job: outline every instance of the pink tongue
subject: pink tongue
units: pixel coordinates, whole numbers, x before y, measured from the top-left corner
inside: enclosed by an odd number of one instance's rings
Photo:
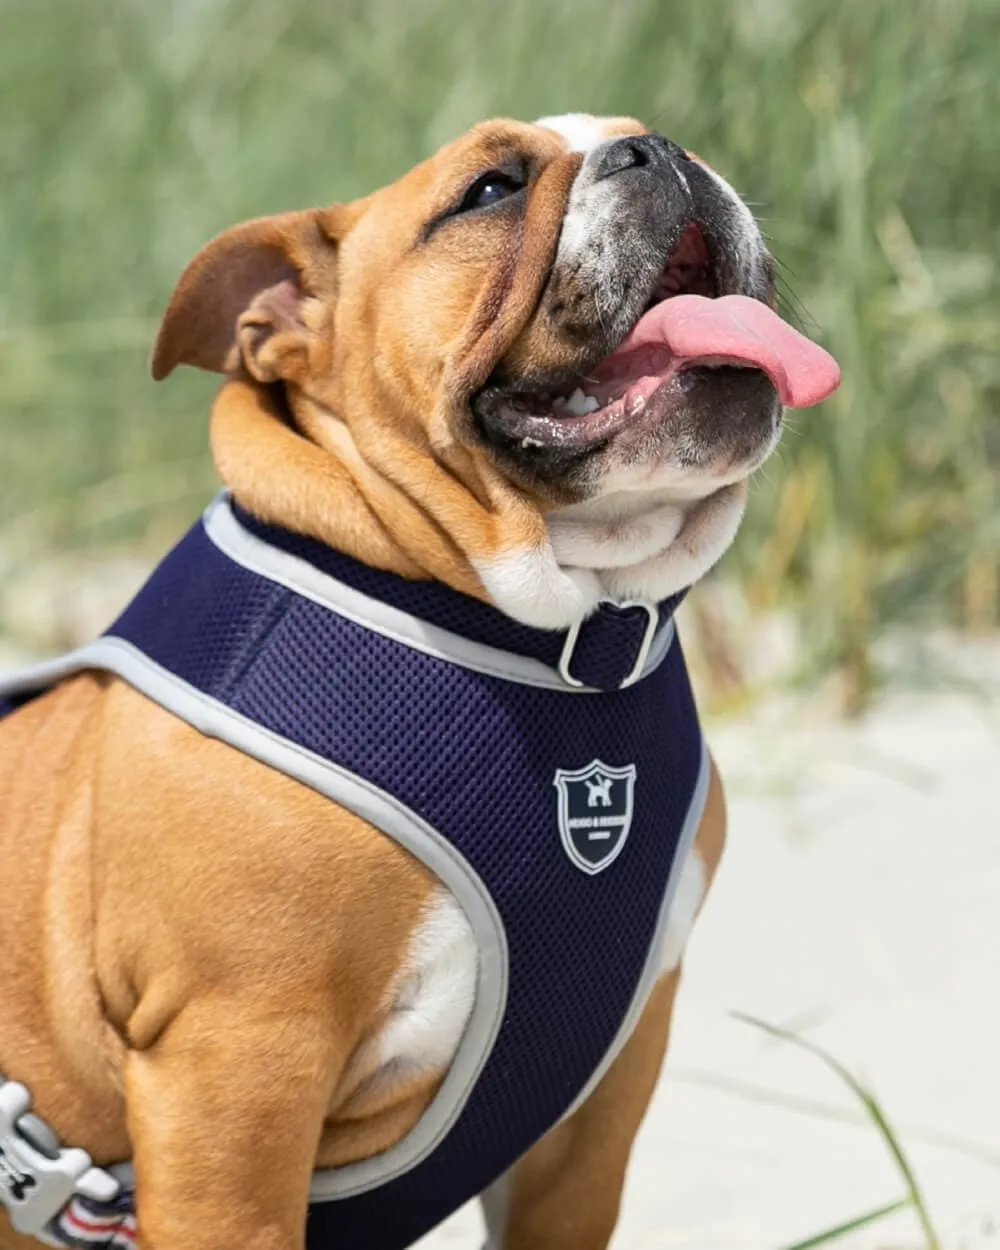
[[[755,367],[767,374],[785,407],[805,408],[821,401],[839,387],[840,368],[828,353],[792,328],[763,303],[745,296],[731,295],[713,299],[695,295],[678,295],[656,305],[640,319],[634,330],[614,353],[616,357],[642,347],[664,345],[682,362],[721,358]]]

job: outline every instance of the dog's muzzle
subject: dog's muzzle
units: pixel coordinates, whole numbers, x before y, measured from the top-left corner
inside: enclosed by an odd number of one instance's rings
[[[725,182],[670,139],[643,133],[603,142],[585,157],[570,194],[551,275],[532,321],[471,404],[483,434],[498,452],[549,479],[570,474],[611,444],[646,459],[667,456],[682,440],[694,461],[753,462],[756,451],[768,443],[780,418],[780,405],[805,408],[833,391],[840,377],[833,359],[787,324],[771,308],[771,260],[750,212]]]

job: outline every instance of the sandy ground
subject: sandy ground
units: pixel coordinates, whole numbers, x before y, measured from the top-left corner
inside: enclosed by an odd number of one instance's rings
[[[996,654],[963,657],[977,694],[890,695],[858,726],[815,722],[801,704],[775,703],[709,734],[731,795],[731,838],[724,864],[689,949],[670,1059],[636,1149],[615,1249],[776,1250],[903,1196],[903,1183],[883,1144],[844,1087],[819,1062],[731,1018],[737,1009],[802,1031],[834,1052],[874,1089],[909,1153],[946,1250],[1000,1250],[1000,828],[1000,703],[982,698],[979,664],[997,673]],[[908,1210],[836,1243],[850,1250],[923,1246],[916,1218]],[[479,1246],[479,1213],[469,1207],[419,1244],[423,1250]]]

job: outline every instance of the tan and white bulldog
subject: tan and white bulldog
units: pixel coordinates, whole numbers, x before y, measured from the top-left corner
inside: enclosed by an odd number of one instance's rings
[[[152,357],[155,378],[187,363],[227,375],[211,414],[212,447],[221,479],[246,511],[410,579],[437,579],[532,626],[565,631],[606,599],[657,601],[699,579],[731,542],[743,512],[747,478],[777,444],[783,404],[808,406],[836,386],[836,366],[772,313],[772,262],[751,214],[726,182],[695,156],[631,119],[569,115],[531,125],[502,120],[481,124],[388,187],[354,203],[251,221],[219,235],[187,268],[168,306]],[[90,671],[65,681],[0,721],[0,1071],[30,1088],[38,1115],[100,1164],[134,1160],[140,1244],[150,1250],[295,1250],[301,1246],[311,1174],[385,1152],[417,1123],[447,1071],[473,1004],[477,950],[462,911],[425,866],[361,819],[296,781],[183,724],[118,678]],[[725,824],[722,792],[714,773],[703,818],[675,898],[661,976],[629,1041],[587,1100],[520,1159],[486,1203],[493,1244],[506,1250],[599,1250],[612,1236],[630,1147],[660,1071],[685,941],[721,855]],[[1,1250],[25,1250],[39,1243],[14,1233],[0,1214]]]

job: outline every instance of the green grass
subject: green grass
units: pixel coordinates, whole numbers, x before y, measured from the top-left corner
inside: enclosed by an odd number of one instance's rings
[[[784,1250],[809,1250],[832,1243],[853,1232],[882,1220],[904,1209],[912,1209],[921,1230],[924,1250],[941,1250],[940,1239],[929,1214],[921,1187],[897,1133],[875,1095],[839,1060],[823,1047],[793,1031],[740,1012],[734,1012],[735,1018],[760,1030],[781,1041],[795,1046],[820,1060],[850,1091],[858,1101],[889,1153],[905,1187],[905,1192],[902,1198],[850,1219],[796,1243]]]
[[[787,305],[836,352],[845,370],[841,393],[822,408],[795,415],[782,451],[758,482],[748,523],[728,564],[756,606],[790,605],[803,617],[813,662],[845,668],[858,698],[867,689],[872,638],[896,621],[948,620],[981,630],[995,627],[998,609],[1000,407],[1000,165],[995,138],[1000,110],[1000,4],[992,0],[736,0],[510,0],[504,5],[457,0],[0,0],[0,545],[17,517],[41,517],[38,544],[57,547],[179,527],[207,494],[205,419],[212,380],[192,376],[154,387],[144,364],[157,316],[181,267],[213,232],[245,216],[357,195],[389,179],[477,119],[500,112],[524,118],[574,109],[635,113],[710,159],[755,206],[784,269]],[[125,479],[141,504],[92,525],[84,502],[109,479]]]

